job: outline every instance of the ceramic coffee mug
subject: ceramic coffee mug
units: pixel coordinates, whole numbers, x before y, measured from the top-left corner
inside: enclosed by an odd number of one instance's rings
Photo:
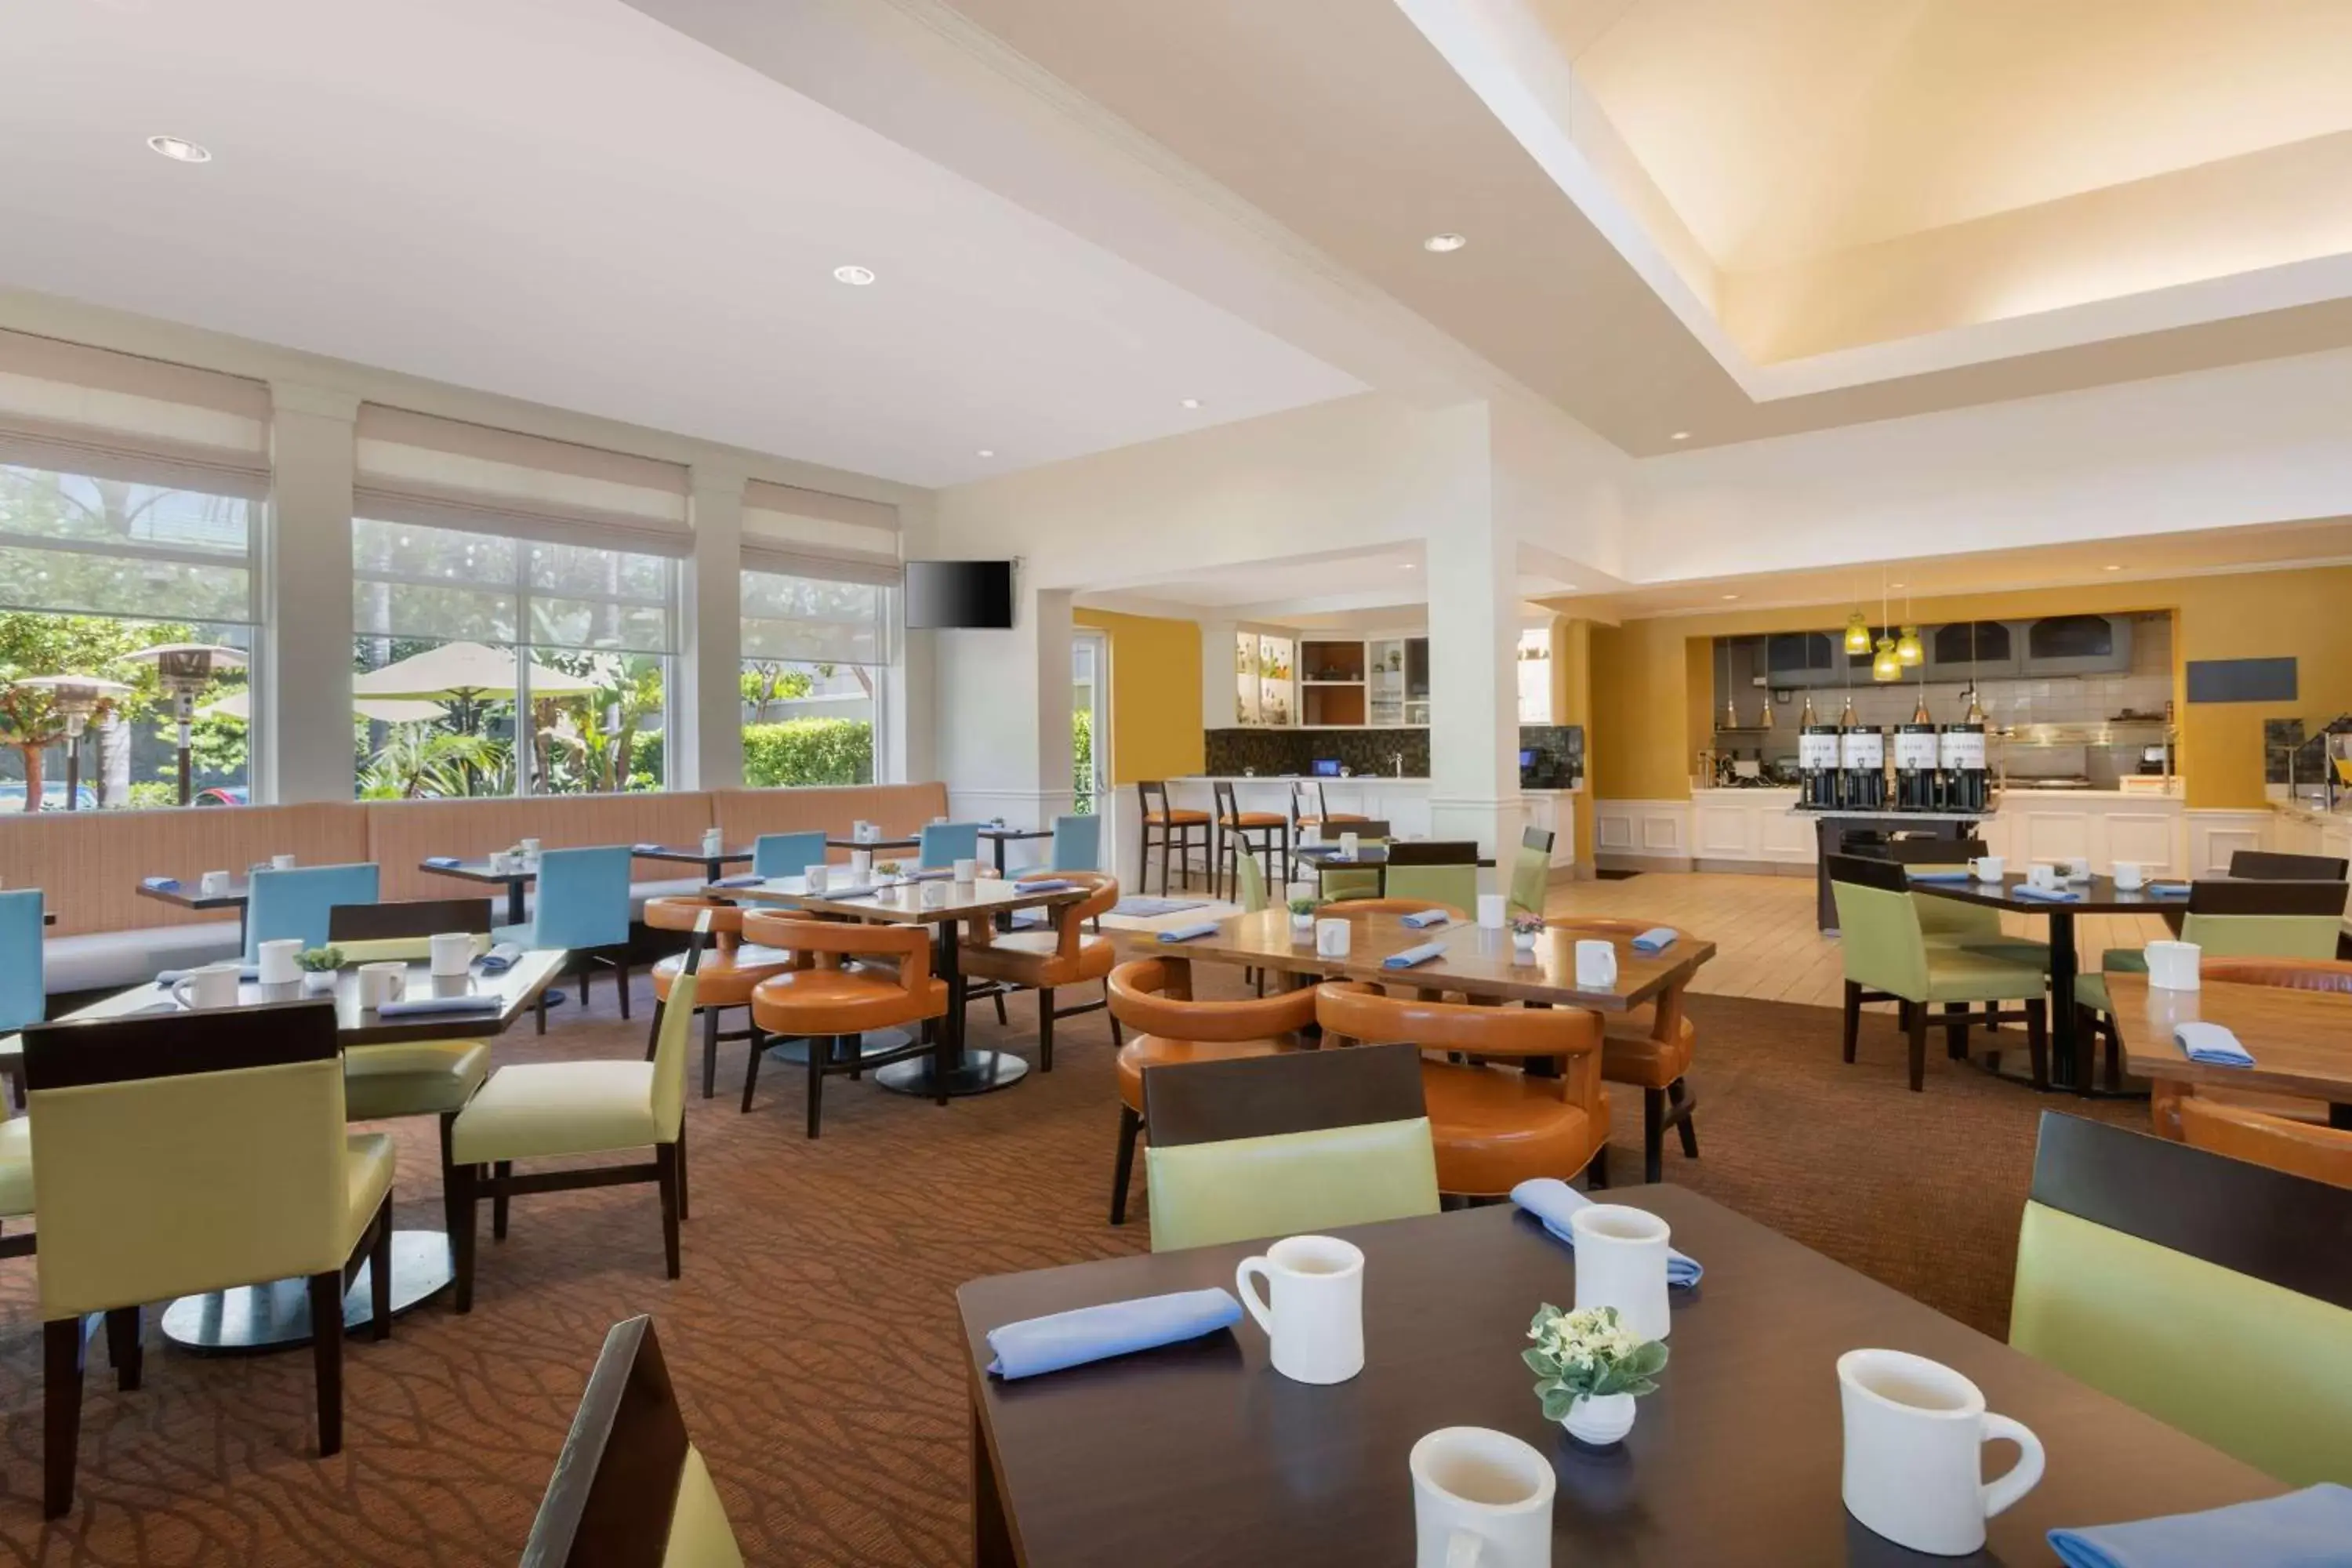
[[[1618,975],[1618,963],[1613,943],[1601,940],[1583,939],[1576,941],[1574,950],[1576,981],[1579,986],[1590,989],[1601,989],[1614,984]]]
[[[828,866],[822,864],[805,866],[803,875],[805,889],[809,894],[815,895],[823,894],[827,889],[829,870]]]
[[[2151,987],[2177,991],[2195,991],[2200,989],[2201,950],[2199,944],[2171,940],[2160,940],[2148,942],[2144,951],[2147,965],[2148,983]]]
[[[169,987],[173,1001],[184,1007],[210,1009],[234,1006],[238,1003],[242,964],[233,961],[208,964],[188,971]]]
[[[462,976],[469,973],[474,955],[475,940],[470,932],[435,933],[429,940],[429,971],[435,976]]]
[[[1481,929],[1502,930],[1507,921],[1507,900],[1504,895],[1481,893],[1478,897],[1476,910],[1476,923]]]
[[[714,856],[723,853],[724,846],[723,833],[719,830],[712,829],[705,832],[701,839],[701,847],[704,854]]]
[[[1353,1245],[1334,1237],[1302,1236],[1279,1240],[1264,1255],[1246,1258],[1236,1268],[1235,1289],[1243,1303],[1270,1340],[1270,1360],[1276,1372],[1301,1383],[1324,1385],[1347,1381],[1361,1371],[1364,1361],[1361,1313],[1364,1255]],[[1265,1278],[1268,1292],[1263,1300],[1250,1281]]]
[[[1348,920],[1338,918],[1318,919],[1315,924],[1316,950],[1318,956],[1327,959],[1343,959],[1350,955],[1352,925]]]
[[[520,852],[526,858],[536,859],[541,852],[541,841],[536,837],[524,837],[520,839],[518,847]]]
[[[356,971],[360,1005],[363,1009],[373,1010],[386,1003],[404,996],[407,965],[395,960],[360,964]]]
[[[1914,1551],[1949,1557],[1979,1551],[1986,1542],[1985,1521],[2013,1504],[2040,1480],[2045,1465],[2042,1446],[2031,1430],[2011,1418],[1988,1412],[1982,1393],[1964,1374],[1926,1358],[1888,1349],[1848,1351],[1837,1362],[1843,1412],[1843,1501],[1854,1518],[1875,1533]],[[1993,1438],[2010,1439],[2022,1450],[2017,1465],[1990,1485],[1981,1481],[1980,1448]]]
[[[1667,1278],[1670,1229],[1665,1221],[1646,1211],[1619,1205],[1593,1204],[1575,1211],[1570,1221],[1575,1247],[1574,1309],[1615,1308],[1624,1328],[1645,1340],[1664,1340],[1672,1330]]]
[[[971,858],[957,858],[952,863],[952,880],[960,884],[971,883],[977,881],[979,870],[978,860]]]
[[[209,870],[203,873],[199,881],[200,896],[210,898],[219,897],[227,893],[230,884],[230,874],[226,870]]]
[[[1977,881],[1990,884],[1997,884],[2002,881],[2005,872],[2005,861],[2000,856],[1984,856],[1977,858],[1970,862],[1970,868]]]
[[[306,944],[299,939],[275,939],[259,942],[257,947],[257,981],[266,986],[298,983],[301,973],[297,959]]]
[[[2038,889],[2054,889],[2058,884],[2057,868],[2052,863],[2035,863],[2030,867],[2028,873],[2028,884]]]
[[[297,864],[297,858],[289,854],[278,854],[272,856],[268,863],[272,869],[284,870],[294,868]]]
[[[1416,1547],[1415,1568],[1549,1568],[1556,1479],[1550,1461],[1534,1447],[1507,1434],[1477,1427],[1449,1427],[1430,1433],[1415,1444],[1408,1459],[1414,1494]]]
[[[1354,832],[1342,832],[1339,837],[1339,851],[1342,858],[1352,859],[1358,856],[1360,846],[1360,836]]]
[[[2141,863],[2119,860],[2113,864],[2113,882],[2118,890],[2126,891],[2138,890],[2145,886],[2145,871]]]

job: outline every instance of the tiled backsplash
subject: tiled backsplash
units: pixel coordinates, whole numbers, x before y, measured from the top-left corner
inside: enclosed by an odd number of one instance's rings
[[[1427,778],[1430,773],[1429,731],[1424,727],[1370,729],[1282,729],[1257,727],[1207,730],[1205,772],[1213,775],[1310,773],[1315,760],[1332,759],[1354,773],[1395,776],[1401,752],[1402,777]],[[1534,787],[1570,787],[1582,777],[1584,733],[1580,726],[1528,726],[1518,728],[1518,747],[1538,752]]]

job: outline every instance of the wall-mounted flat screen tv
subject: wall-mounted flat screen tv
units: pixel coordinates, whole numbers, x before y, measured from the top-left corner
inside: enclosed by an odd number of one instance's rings
[[[1013,625],[1013,563],[1008,561],[932,561],[908,563],[905,568],[905,624],[909,629],[1009,628]]]

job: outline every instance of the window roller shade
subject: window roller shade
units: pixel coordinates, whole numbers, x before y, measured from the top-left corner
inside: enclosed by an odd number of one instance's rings
[[[746,486],[743,497],[741,552],[745,569],[773,574],[887,586],[900,582],[899,521],[896,506],[754,479]]]
[[[257,500],[268,494],[269,470],[267,449],[271,399],[267,385],[242,378],[12,331],[0,331],[0,463],[155,487]]]

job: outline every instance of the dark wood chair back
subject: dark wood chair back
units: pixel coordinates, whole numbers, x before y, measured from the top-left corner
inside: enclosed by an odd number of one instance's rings
[[[1391,837],[1391,824],[1386,819],[1368,819],[1326,825],[1322,836],[1327,842],[1336,842],[1343,833],[1355,833],[1364,843],[1385,842]]]
[[[2188,912],[2211,915],[2342,916],[2347,909],[2347,887],[2344,881],[2311,880],[2255,881],[2207,879],[2192,882],[2187,907]]]
[[[1237,820],[1240,815],[1234,785],[1228,781],[1219,780],[1213,783],[1213,813],[1221,822]]]
[[[1166,784],[1161,781],[1138,781],[1136,785],[1141,807],[1147,818],[1156,812],[1164,819],[1169,810],[1169,805]]]
[[[336,1007],[331,1000],[318,998],[226,1008],[146,1014],[30,1025],[21,1034],[27,1092],[269,1067],[332,1058],[340,1052]]]
[[[1856,847],[1853,852],[1859,858],[1887,860],[1900,866],[1928,865],[1958,865],[1986,856],[1988,849],[1982,840],[1923,837],[1893,839],[1884,843]]]
[[[2230,878],[2249,880],[2301,880],[2346,881],[2348,865],[2346,858],[2258,850],[2241,850],[2233,853],[2229,868]]]
[[[1361,1047],[1155,1068],[1144,1074],[1145,1118],[1154,1146],[1171,1147],[1410,1120],[1426,1115],[1418,1050],[1408,1044]]]
[[[333,906],[330,910],[328,938],[331,942],[381,941],[426,937],[443,933],[487,934],[493,930],[491,900],[460,898],[455,899]]]
[[[1828,857],[1829,872],[1832,880],[1895,892],[1907,892],[1911,889],[1907,874],[1900,863],[1881,857],[1847,854]]]
[[[1530,826],[1523,829],[1521,847],[1549,855],[1552,849],[1556,837],[1555,833],[1551,830]]]
[[[676,1504],[691,1445],[650,1317],[640,1315],[611,1329],[585,1390],[520,1560],[524,1568],[659,1568],[665,1560]]]
[[[1388,846],[1387,860],[1390,867],[1411,866],[1452,866],[1475,865],[1479,858],[1475,841],[1394,841]]]

